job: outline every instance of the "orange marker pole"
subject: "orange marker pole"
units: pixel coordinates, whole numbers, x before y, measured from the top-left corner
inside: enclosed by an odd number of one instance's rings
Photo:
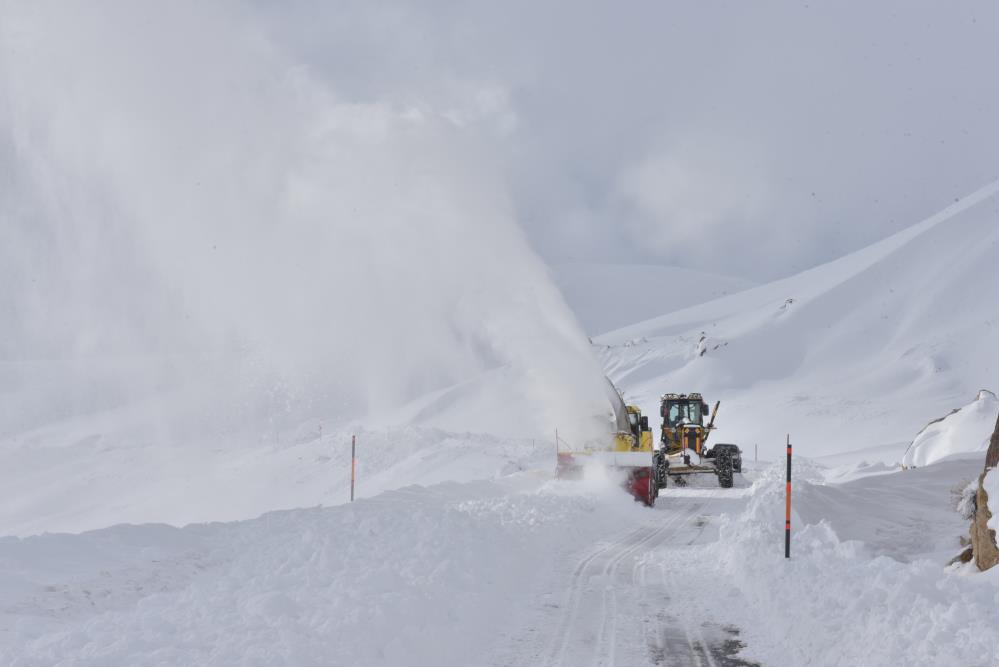
[[[791,476],[792,454],[792,447],[788,434],[787,441],[787,468],[786,491],[786,510],[785,533],[785,558],[790,558],[791,532]]]
[[[352,435],[351,452],[351,474],[350,497],[350,501],[353,502],[355,494],[356,468],[356,436]]]

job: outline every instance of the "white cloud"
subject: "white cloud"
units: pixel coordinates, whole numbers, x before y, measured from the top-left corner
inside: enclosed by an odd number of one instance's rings
[[[689,138],[643,159],[623,172],[618,187],[624,225],[633,243],[653,253],[678,263],[703,263],[711,254],[711,246],[730,246],[734,235],[742,239],[749,237],[764,243],[770,242],[774,225],[764,217],[772,208],[770,175],[759,162],[749,162],[746,158],[754,153],[743,146],[709,137]]]

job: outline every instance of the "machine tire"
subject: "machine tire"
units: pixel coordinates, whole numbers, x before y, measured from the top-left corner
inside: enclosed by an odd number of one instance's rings
[[[715,465],[719,483],[721,488],[732,488],[734,480],[734,469],[732,457],[728,452],[721,452],[716,459]]]
[[[660,452],[654,459],[655,477],[657,485],[659,489],[666,488],[668,476],[668,464],[664,456]]]

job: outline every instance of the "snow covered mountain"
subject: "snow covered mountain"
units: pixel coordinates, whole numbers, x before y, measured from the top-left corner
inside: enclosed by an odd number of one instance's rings
[[[860,251],[795,276],[655,318],[595,338],[610,376],[647,410],[656,411],[660,393],[700,391],[711,401],[722,400],[717,439],[760,446],[761,455],[775,456],[786,433],[790,433],[803,454],[816,456],[859,450],[858,455],[899,461],[912,437],[942,409],[964,406],[980,389],[994,387],[999,369],[999,312],[994,304],[999,285],[999,183],[993,183],[908,229]]]

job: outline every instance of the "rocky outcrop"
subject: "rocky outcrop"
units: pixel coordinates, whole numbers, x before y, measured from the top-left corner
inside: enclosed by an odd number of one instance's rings
[[[988,523],[993,516],[989,506],[989,497],[983,484],[987,474],[999,464],[999,420],[997,420],[996,428],[991,438],[987,452],[985,470],[979,478],[976,496],[976,507],[972,521],[971,532],[972,553],[977,567],[981,570],[986,570],[999,564],[999,548],[996,543],[996,531],[989,528]],[[993,503],[999,508],[999,498],[992,498]]]

